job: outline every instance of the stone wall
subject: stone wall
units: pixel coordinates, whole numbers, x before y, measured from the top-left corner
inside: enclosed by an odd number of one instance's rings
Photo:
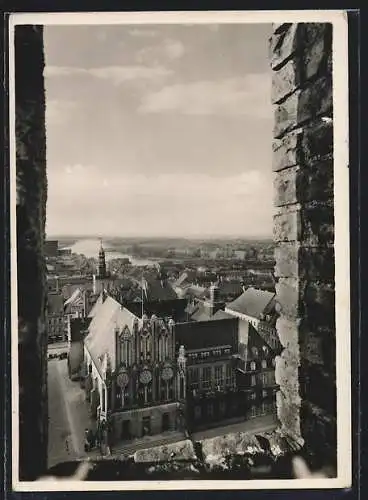
[[[17,225],[18,293],[19,370],[19,410],[20,414],[19,433],[19,471],[21,480],[32,480],[45,471],[47,464],[47,349],[47,334],[45,328],[45,312],[46,298],[45,265],[43,253],[47,188],[46,183],[45,108],[43,74],[44,62],[42,28],[33,26],[17,26],[15,32],[15,77],[16,125]]]
[[[272,70],[272,102],[274,106],[273,157],[275,214],[274,218],[275,266],[277,299],[280,312],[277,329],[284,350],[277,360],[276,377],[281,389],[278,398],[278,415],[283,429],[298,442],[331,460],[336,452],[335,419],[336,390],[335,381],[334,237],[333,186],[333,131],[332,66],[332,26],[328,24],[284,24],[273,26],[273,34],[270,40],[270,62]]]

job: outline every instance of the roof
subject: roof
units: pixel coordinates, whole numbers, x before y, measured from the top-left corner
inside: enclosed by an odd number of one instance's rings
[[[176,323],[175,335],[177,346],[184,345],[186,350],[204,349],[214,347],[229,345],[236,350],[238,333],[238,319],[233,317],[229,317],[231,318],[214,321],[212,320],[181,323]]]
[[[81,296],[81,292],[82,293],[80,288],[78,288],[74,290],[72,294],[65,302],[65,306],[72,303],[78,298]]]
[[[145,299],[152,302],[157,301],[173,300],[178,298],[176,293],[169,282],[167,280],[163,280],[152,278],[145,277],[144,281],[144,285]]]
[[[179,277],[174,284],[175,287],[179,287],[186,286],[194,282],[194,281],[196,277],[196,273],[193,271],[184,271]]]
[[[131,330],[136,316],[126,309],[122,307],[119,303],[112,298],[108,296],[95,312],[88,329],[88,334],[84,341],[85,345],[93,360],[97,369],[101,372],[102,366],[102,359],[106,353],[109,357],[112,367],[116,366],[115,336],[116,328],[121,329],[127,325]]]
[[[188,297],[204,298],[206,295],[207,288],[196,285],[191,285],[187,287],[185,291],[185,296]]]
[[[62,314],[64,309],[64,305],[63,298],[62,294],[58,293],[50,293],[48,294],[47,307],[48,313],[53,314]]]
[[[270,309],[274,303],[275,293],[250,287],[241,295],[233,301],[227,304],[227,309],[255,318],[260,319],[261,315],[266,313],[268,309]]]
[[[96,315],[103,303],[102,296],[102,294],[100,294],[97,299],[90,312],[88,315],[89,318],[93,318]]]
[[[274,351],[270,345],[266,341],[250,323],[249,325],[248,335],[247,352],[247,360],[251,361],[252,360],[257,358],[253,351],[253,348],[257,348],[259,350],[264,348],[262,347],[267,347],[270,353],[274,353]]]
[[[226,311],[220,310],[213,315],[211,319],[214,320],[229,319],[234,317],[230,314],[225,312]]]

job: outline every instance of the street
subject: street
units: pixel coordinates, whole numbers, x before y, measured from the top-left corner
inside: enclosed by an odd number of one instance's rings
[[[249,433],[259,433],[271,431],[277,427],[277,420],[275,415],[266,415],[241,422],[219,427],[214,428],[193,433],[193,440],[199,441],[225,435],[227,434],[240,432]]]
[[[78,382],[71,382],[68,376],[67,365],[67,360],[50,360],[48,363],[48,384],[49,428],[48,465],[50,468],[60,462],[73,460],[87,455],[84,450],[84,432],[87,427],[93,427],[84,393]]]

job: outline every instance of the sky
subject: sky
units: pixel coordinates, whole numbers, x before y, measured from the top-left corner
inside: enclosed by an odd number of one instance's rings
[[[151,236],[213,236],[270,237],[272,233],[273,194],[271,161],[273,113],[271,103],[271,77],[268,62],[268,39],[271,32],[271,25],[238,24],[234,25],[151,25],[70,26],[46,26],[44,31],[48,189],[47,235]]]

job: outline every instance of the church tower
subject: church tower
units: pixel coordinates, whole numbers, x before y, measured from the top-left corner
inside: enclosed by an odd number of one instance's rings
[[[105,252],[102,243],[102,239],[101,242],[98,259],[98,270],[97,277],[100,279],[104,279],[106,276],[106,269]]]

